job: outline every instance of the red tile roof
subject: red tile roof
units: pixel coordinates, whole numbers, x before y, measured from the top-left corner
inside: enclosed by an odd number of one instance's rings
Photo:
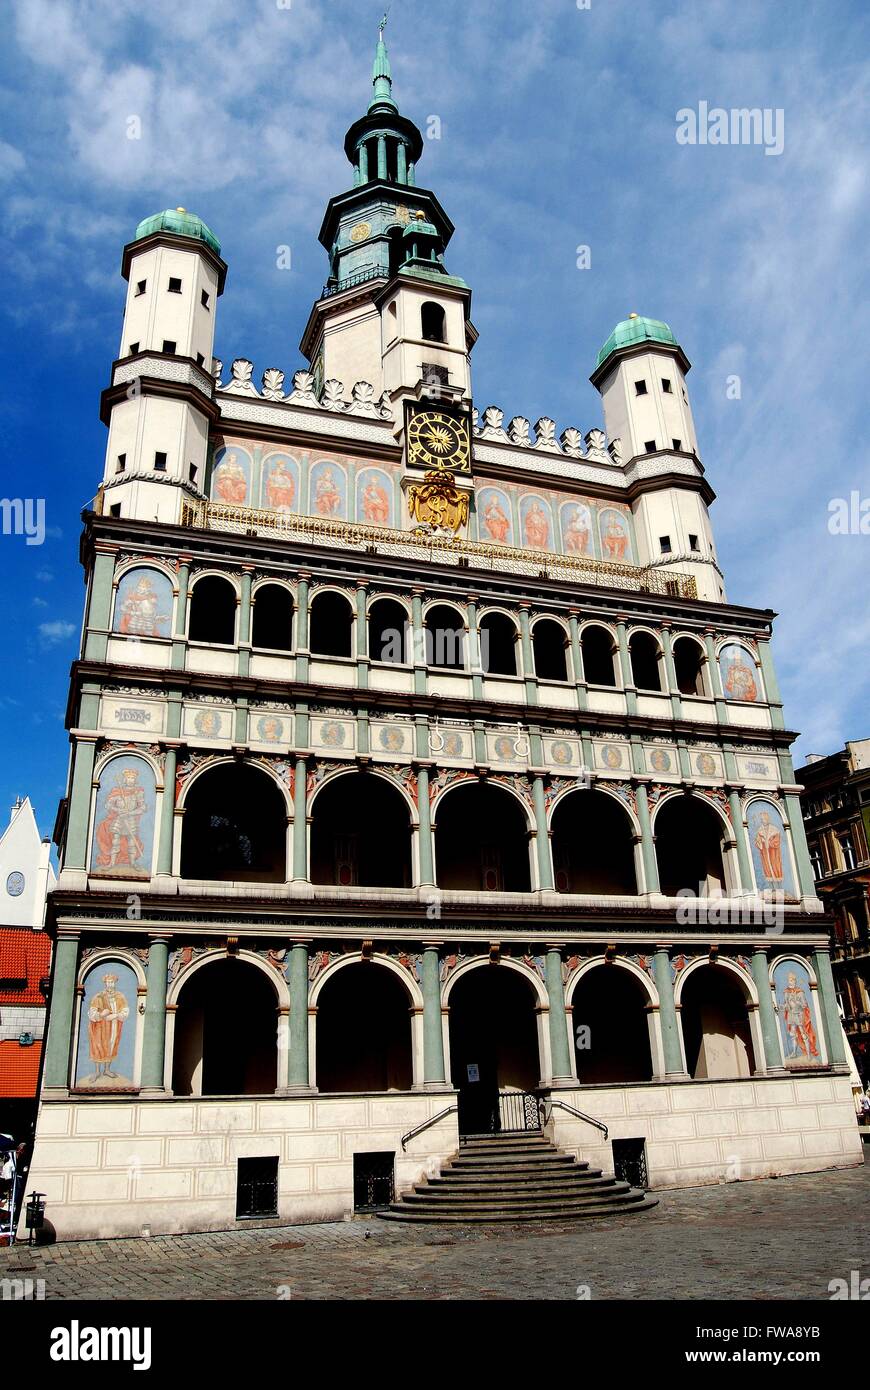
[[[50,974],[51,941],[45,932],[22,928],[0,927],[0,1004],[45,1004],[45,999],[39,988],[39,981]]]
[[[16,1040],[0,1041],[0,1098],[30,1098],[36,1095],[39,1069],[42,1047],[41,1041],[34,1041],[30,1046],[23,1046]]]

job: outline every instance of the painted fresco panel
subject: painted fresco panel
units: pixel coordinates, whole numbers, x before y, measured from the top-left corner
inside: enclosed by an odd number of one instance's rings
[[[85,980],[79,1031],[74,1085],[108,1090],[129,1089],[134,1085],[137,981],[134,970],[124,961],[102,960],[90,970]]]
[[[793,958],[778,961],[772,973],[782,1040],[784,1060],[788,1066],[814,1066],[823,1062],[819,1041],[819,1029],[815,1009],[814,993],[811,988],[808,969],[804,963]]]
[[[477,498],[477,505],[480,539],[501,545],[515,545],[511,507],[511,503],[507,493],[500,489],[488,487],[481,490]]]
[[[113,631],[130,636],[168,638],[171,634],[171,625],[173,606],[173,585],[168,575],[155,568],[138,566],[125,572],[118,585],[114,609]]]
[[[757,885],[761,891],[779,891],[788,896],[795,896],[795,886],[791,866],[784,823],[777,807],[772,801],[756,800],[751,803],[747,812],[747,825]]]
[[[263,462],[260,506],[267,510],[288,513],[299,512],[301,499],[300,494],[299,469],[296,460],[286,453],[275,453],[268,456]]]
[[[347,482],[345,470],[342,466],[332,461],[321,461],[312,468],[310,479],[310,503],[309,510],[311,514],[328,518],[347,519]]]
[[[747,650],[739,644],[734,643],[723,646],[719,654],[720,671],[724,695],[726,699],[755,702],[759,699],[757,669]]]
[[[95,821],[90,870],[96,874],[129,878],[149,878],[151,874],[155,819],[156,788],[153,770],[143,758],[125,755],[110,760],[101,771],[96,800]]]
[[[389,474],[381,469],[368,468],[360,471],[356,480],[356,520],[370,525],[394,527],[393,482]]]
[[[249,505],[251,481],[251,459],[245,450],[233,445],[219,449],[215,455],[211,484],[211,494],[212,500],[230,505],[243,506]]]

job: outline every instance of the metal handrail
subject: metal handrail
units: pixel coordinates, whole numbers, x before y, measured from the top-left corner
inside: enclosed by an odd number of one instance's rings
[[[425,1121],[401,1137],[401,1146],[403,1151],[405,1150],[407,1141],[414,1137],[432,1125],[438,1122],[449,1114],[458,1112],[458,1105],[453,1105],[430,1117]]]
[[[605,1140],[608,1138],[608,1127],[602,1122],[580,1111],[574,1107],[562,1101],[556,1100],[549,1100],[550,1109],[558,1107],[592,1125],[598,1129],[603,1133]],[[548,1103],[544,1101],[545,1106]]]

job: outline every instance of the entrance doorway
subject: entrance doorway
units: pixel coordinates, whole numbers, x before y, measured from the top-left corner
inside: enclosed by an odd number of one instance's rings
[[[525,1116],[525,1104],[505,1093],[532,1093],[539,1084],[540,1071],[534,990],[516,970],[492,965],[473,969],[457,981],[450,994],[449,1013],[451,1076],[458,1093],[459,1131],[461,1135],[490,1133],[512,1128],[527,1128],[525,1123],[514,1122],[514,1113]]]

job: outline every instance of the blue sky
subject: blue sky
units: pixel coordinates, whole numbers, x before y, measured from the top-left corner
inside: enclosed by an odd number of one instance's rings
[[[870,18],[859,0],[591,0],[587,10],[572,0],[392,0],[387,33],[397,101],[422,128],[437,115],[441,139],[428,139],[417,179],[435,190],[457,228],[446,263],[473,286],[475,402],[585,430],[601,423],[599,399],[587,379],[598,349],[616,322],[632,310],[668,321],[694,365],[689,382],[703,462],[718,497],[711,514],[731,601],[780,611],[774,647],[789,727],[804,731],[796,753],[827,752],[870,732],[868,713],[868,536],[828,534],[829,501],[870,490],[866,442],[867,166]],[[3,535],[0,589],[8,656],[0,693],[0,825],[16,794],[31,794],[43,833],[49,831],[66,778],[65,700],[80,629],[83,589],[77,558],[80,512],[100,481],[105,444],[97,403],[118,347],[125,286],[119,275],[120,252],[142,216],[179,203],[201,215],[219,236],[230,270],[217,318],[217,355],[292,372],[303,365],[298,340],[327,270],[316,235],[326,200],[351,182],[341,143],[349,123],[364,111],[380,7],[357,0],[77,0],[14,0],[2,8],[4,68],[0,98],[0,218],[4,235],[2,365],[3,496],[45,497],[48,534],[42,547]],[[783,109],[784,150],[768,157],[761,146],[679,145],[676,112],[703,101],[714,107]],[[276,247],[292,248],[292,271],[276,269]],[[740,375],[741,399],[726,398],[727,377]],[[576,268],[580,245],[591,247],[591,268]],[[127,139],[131,115],[141,121],[141,139]]]

